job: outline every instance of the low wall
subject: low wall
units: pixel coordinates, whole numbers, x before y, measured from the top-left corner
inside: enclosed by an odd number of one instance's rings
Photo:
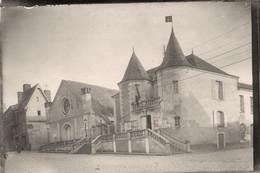
[[[105,140],[101,139],[101,143],[97,148],[96,152],[103,153],[108,152],[112,152],[117,153],[115,152],[122,153],[142,153],[147,154],[151,153],[156,154],[156,153],[161,154],[168,154],[171,152],[166,149],[166,146],[165,146],[151,137],[143,134],[143,136],[137,136],[140,134],[135,133],[131,134],[129,133],[125,134],[121,133],[121,134],[117,135],[119,134],[108,136],[104,136]]]
[[[131,142],[131,148],[133,153],[145,153],[146,151],[146,143],[144,139],[140,138],[134,138],[136,139],[132,139]]]

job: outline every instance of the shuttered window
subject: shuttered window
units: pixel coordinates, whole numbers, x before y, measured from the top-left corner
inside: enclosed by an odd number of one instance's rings
[[[218,111],[217,114],[217,127],[224,127],[225,126],[224,117],[224,113],[222,111]]]
[[[243,95],[239,95],[240,99],[240,112],[245,112],[244,105],[244,96]]]
[[[214,99],[223,100],[224,98],[224,88],[223,83],[222,81],[218,81],[212,80],[212,98]]]

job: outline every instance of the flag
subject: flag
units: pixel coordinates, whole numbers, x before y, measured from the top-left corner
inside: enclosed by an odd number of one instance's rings
[[[165,16],[165,22],[167,23],[168,22],[172,22],[172,16]]]

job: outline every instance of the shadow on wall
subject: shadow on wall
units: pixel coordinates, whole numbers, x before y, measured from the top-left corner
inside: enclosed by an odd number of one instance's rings
[[[165,113],[164,118],[170,125],[171,128],[166,129],[169,133],[176,137],[190,141],[192,145],[201,144],[212,144],[216,145],[217,141],[217,136],[219,132],[225,132],[225,143],[240,143],[240,127],[239,122],[224,122],[226,123],[224,128],[213,127],[210,116],[213,116],[206,113],[204,108],[200,103],[197,98],[196,99],[190,91],[189,96],[180,98],[178,104],[174,105],[174,109]],[[180,119],[180,126],[176,128],[174,117],[179,115]]]
[[[205,111],[203,107],[198,100],[199,99],[196,99],[192,93],[191,91],[189,94],[189,96],[185,97],[179,98],[179,103],[174,105],[174,109],[170,111],[165,112],[164,115],[164,119],[165,119],[171,124],[171,128],[175,126],[174,121],[175,123],[174,118],[175,116],[179,116],[181,121],[181,126],[184,127],[197,127],[202,126],[207,127],[211,126],[210,123],[210,116],[212,115],[208,115],[206,111]]]

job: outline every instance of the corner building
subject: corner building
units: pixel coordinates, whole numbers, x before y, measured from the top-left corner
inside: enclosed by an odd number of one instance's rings
[[[134,51],[132,55],[122,80],[118,84],[120,92],[113,96],[114,100],[114,111],[116,130],[118,132],[149,128],[153,130],[162,129],[168,133],[178,138],[190,141],[192,148],[206,146],[220,149],[241,143],[240,131],[241,119],[239,95],[238,91],[240,84],[238,81],[239,77],[229,74],[210,64],[192,53],[185,57],[172,28],[171,33],[162,63],[157,67],[146,71],[139,60]],[[250,121],[246,125],[250,127],[252,118],[243,118]]]

